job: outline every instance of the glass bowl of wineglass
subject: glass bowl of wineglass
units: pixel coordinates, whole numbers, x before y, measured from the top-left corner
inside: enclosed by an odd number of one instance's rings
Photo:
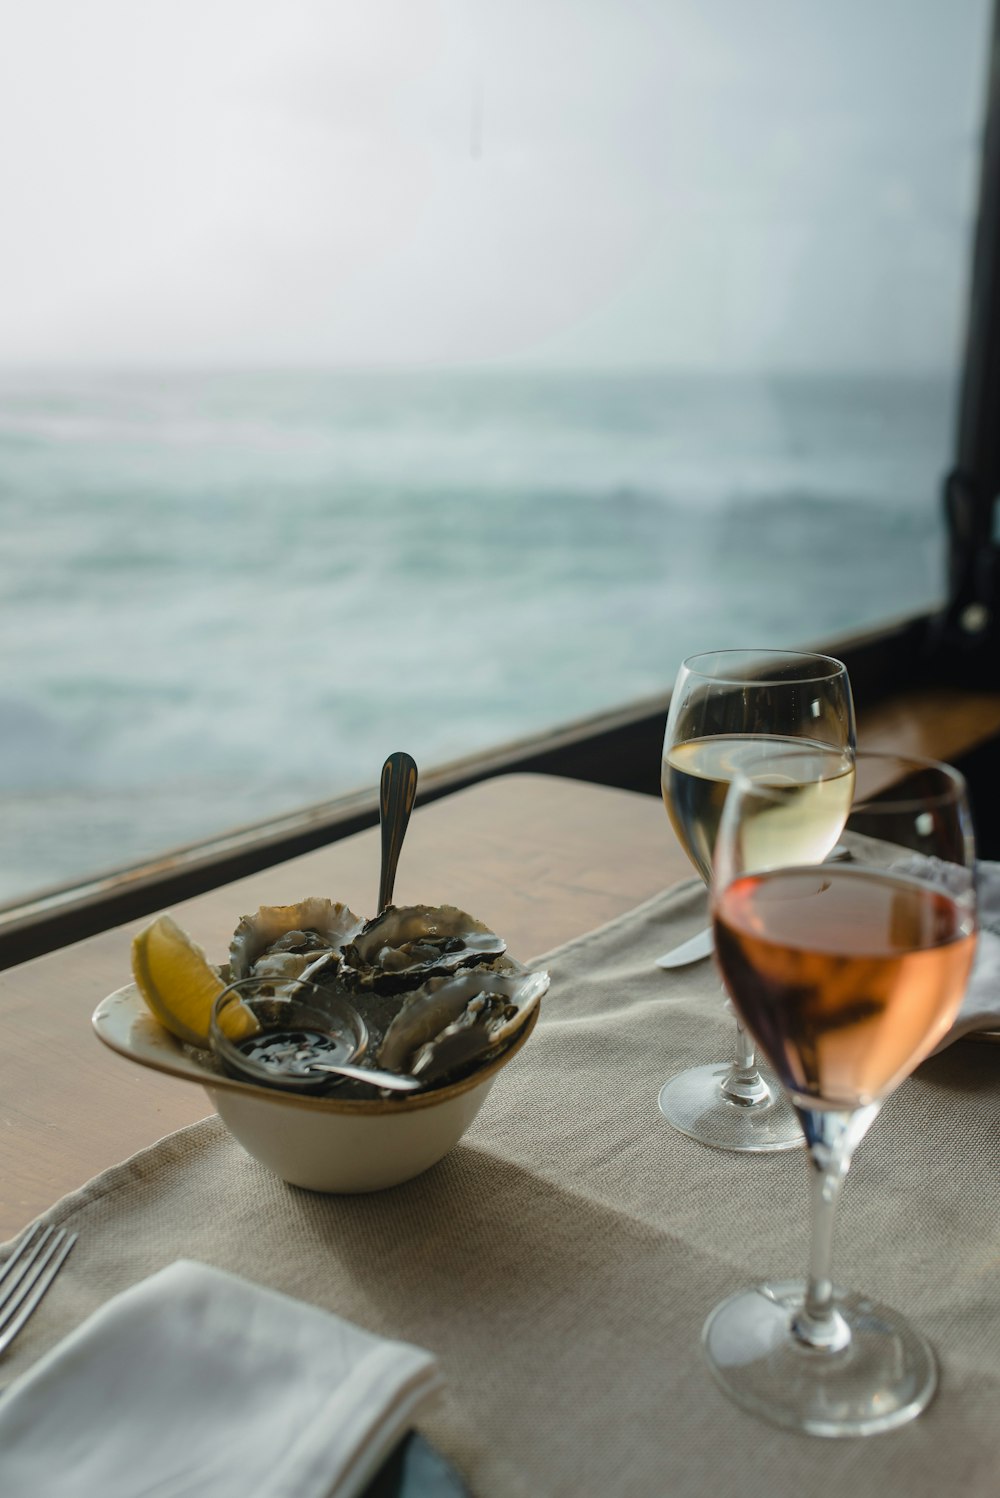
[[[663,744],[661,786],[667,814],[679,841],[707,886],[712,876],[714,846],[728,786],[737,774],[773,776],[773,760],[782,757],[781,775],[789,782],[782,817],[768,820],[769,851],[777,861],[819,863],[833,851],[851,803],[854,786],[855,719],[846,666],[835,658],[809,653],[736,649],[694,655],[682,663],[673,691]],[[701,1142],[728,1150],[768,1152],[802,1145],[802,1136],[796,1115],[774,1080],[757,1067],[754,1044],[737,1018],[734,1060],[694,1067],[669,1078],[658,1095],[661,1112],[674,1127]]]
[[[702,1338],[709,1363],[722,1388],[740,1405],[782,1426],[820,1435],[866,1435],[895,1428],[918,1415],[933,1395],[937,1372],[932,1349],[901,1315],[864,1297],[832,1288],[831,1251],[835,1210],[854,1151],[887,1097],[944,1038],[960,1006],[975,951],[976,917],[973,835],[964,781],[951,766],[888,755],[861,754],[856,758],[859,792],[843,830],[844,860],[818,867],[803,863],[774,867],[760,829],[794,811],[794,789],[739,777],[728,792],[715,850],[712,907],[718,960],[733,1004],[773,1066],[800,1120],[807,1145],[812,1190],[813,1234],[808,1277],[740,1292],[714,1309]]]

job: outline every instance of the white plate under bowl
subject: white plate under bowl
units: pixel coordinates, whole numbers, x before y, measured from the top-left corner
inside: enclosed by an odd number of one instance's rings
[[[453,1084],[393,1100],[308,1097],[257,1086],[215,1071],[211,1055],[186,1047],[159,1024],[146,1007],[136,986],[132,983],[107,996],[96,1008],[91,1022],[101,1041],[132,1062],[202,1086],[230,1131],[248,1153],[289,1183],[321,1192],[371,1192],[405,1182],[435,1164],[459,1140],[479,1110],[498,1072],[512,1059],[528,1039],[538,1018],[537,1005],[513,1043],[495,1060]]]

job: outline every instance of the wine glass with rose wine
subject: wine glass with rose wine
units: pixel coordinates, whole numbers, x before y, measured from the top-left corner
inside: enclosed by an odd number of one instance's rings
[[[781,817],[766,822],[772,853],[784,862],[819,863],[834,849],[850,805],[854,786],[855,721],[848,672],[841,661],[817,654],[737,649],[694,655],[682,663],[672,694],[663,747],[661,783],[665,808],[679,841],[705,883],[711,881],[714,846],[728,786],[736,774],[767,775],[775,758],[780,755],[788,794]],[[660,1111],[675,1128],[704,1143],[729,1150],[767,1152],[801,1146],[802,1136],[795,1113],[774,1081],[758,1069],[752,1040],[737,1020],[734,1060],[693,1067],[667,1080],[659,1094]]]
[[[891,1429],[918,1415],[933,1395],[937,1374],[932,1349],[898,1312],[832,1287],[831,1252],[835,1208],[855,1149],[887,1097],[944,1038],[961,1003],[975,951],[976,921],[973,837],[964,781],[952,767],[888,755],[857,756],[858,795],[841,836],[846,859],[819,867],[771,860],[759,829],[784,817],[794,790],[741,777],[729,791],[716,845],[712,905],[717,955],[733,1004],[771,1062],[799,1117],[807,1144],[812,1190],[813,1236],[808,1276],[804,1281],[771,1283],[735,1295],[712,1311],[702,1335],[709,1364],[724,1389],[738,1404],[785,1427],[822,1435],[864,1435]]]

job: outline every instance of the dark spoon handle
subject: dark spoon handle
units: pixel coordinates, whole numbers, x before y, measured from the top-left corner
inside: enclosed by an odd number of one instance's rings
[[[412,757],[404,752],[398,751],[389,755],[383,766],[380,785],[381,867],[378,907],[379,915],[391,901],[398,859],[414,802],[417,785],[417,766]]]

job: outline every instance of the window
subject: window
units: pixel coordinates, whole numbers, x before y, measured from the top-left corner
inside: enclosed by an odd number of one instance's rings
[[[0,901],[142,858],[374,782],[386,751],[405,746],[425,767],[668,687],[685,652],[737,643],[807,644],[936,604],[945,586],[940,486],[952,456],[990,16],[987,0],[804,7],[791,0],[497,6],[386,0],[363,7],[299,3],[42,0],[11,15],[0,67],[0,183],[10,232],[0,238],[0,496],[6,531],[0,566],[0,793],[7,854]]]

